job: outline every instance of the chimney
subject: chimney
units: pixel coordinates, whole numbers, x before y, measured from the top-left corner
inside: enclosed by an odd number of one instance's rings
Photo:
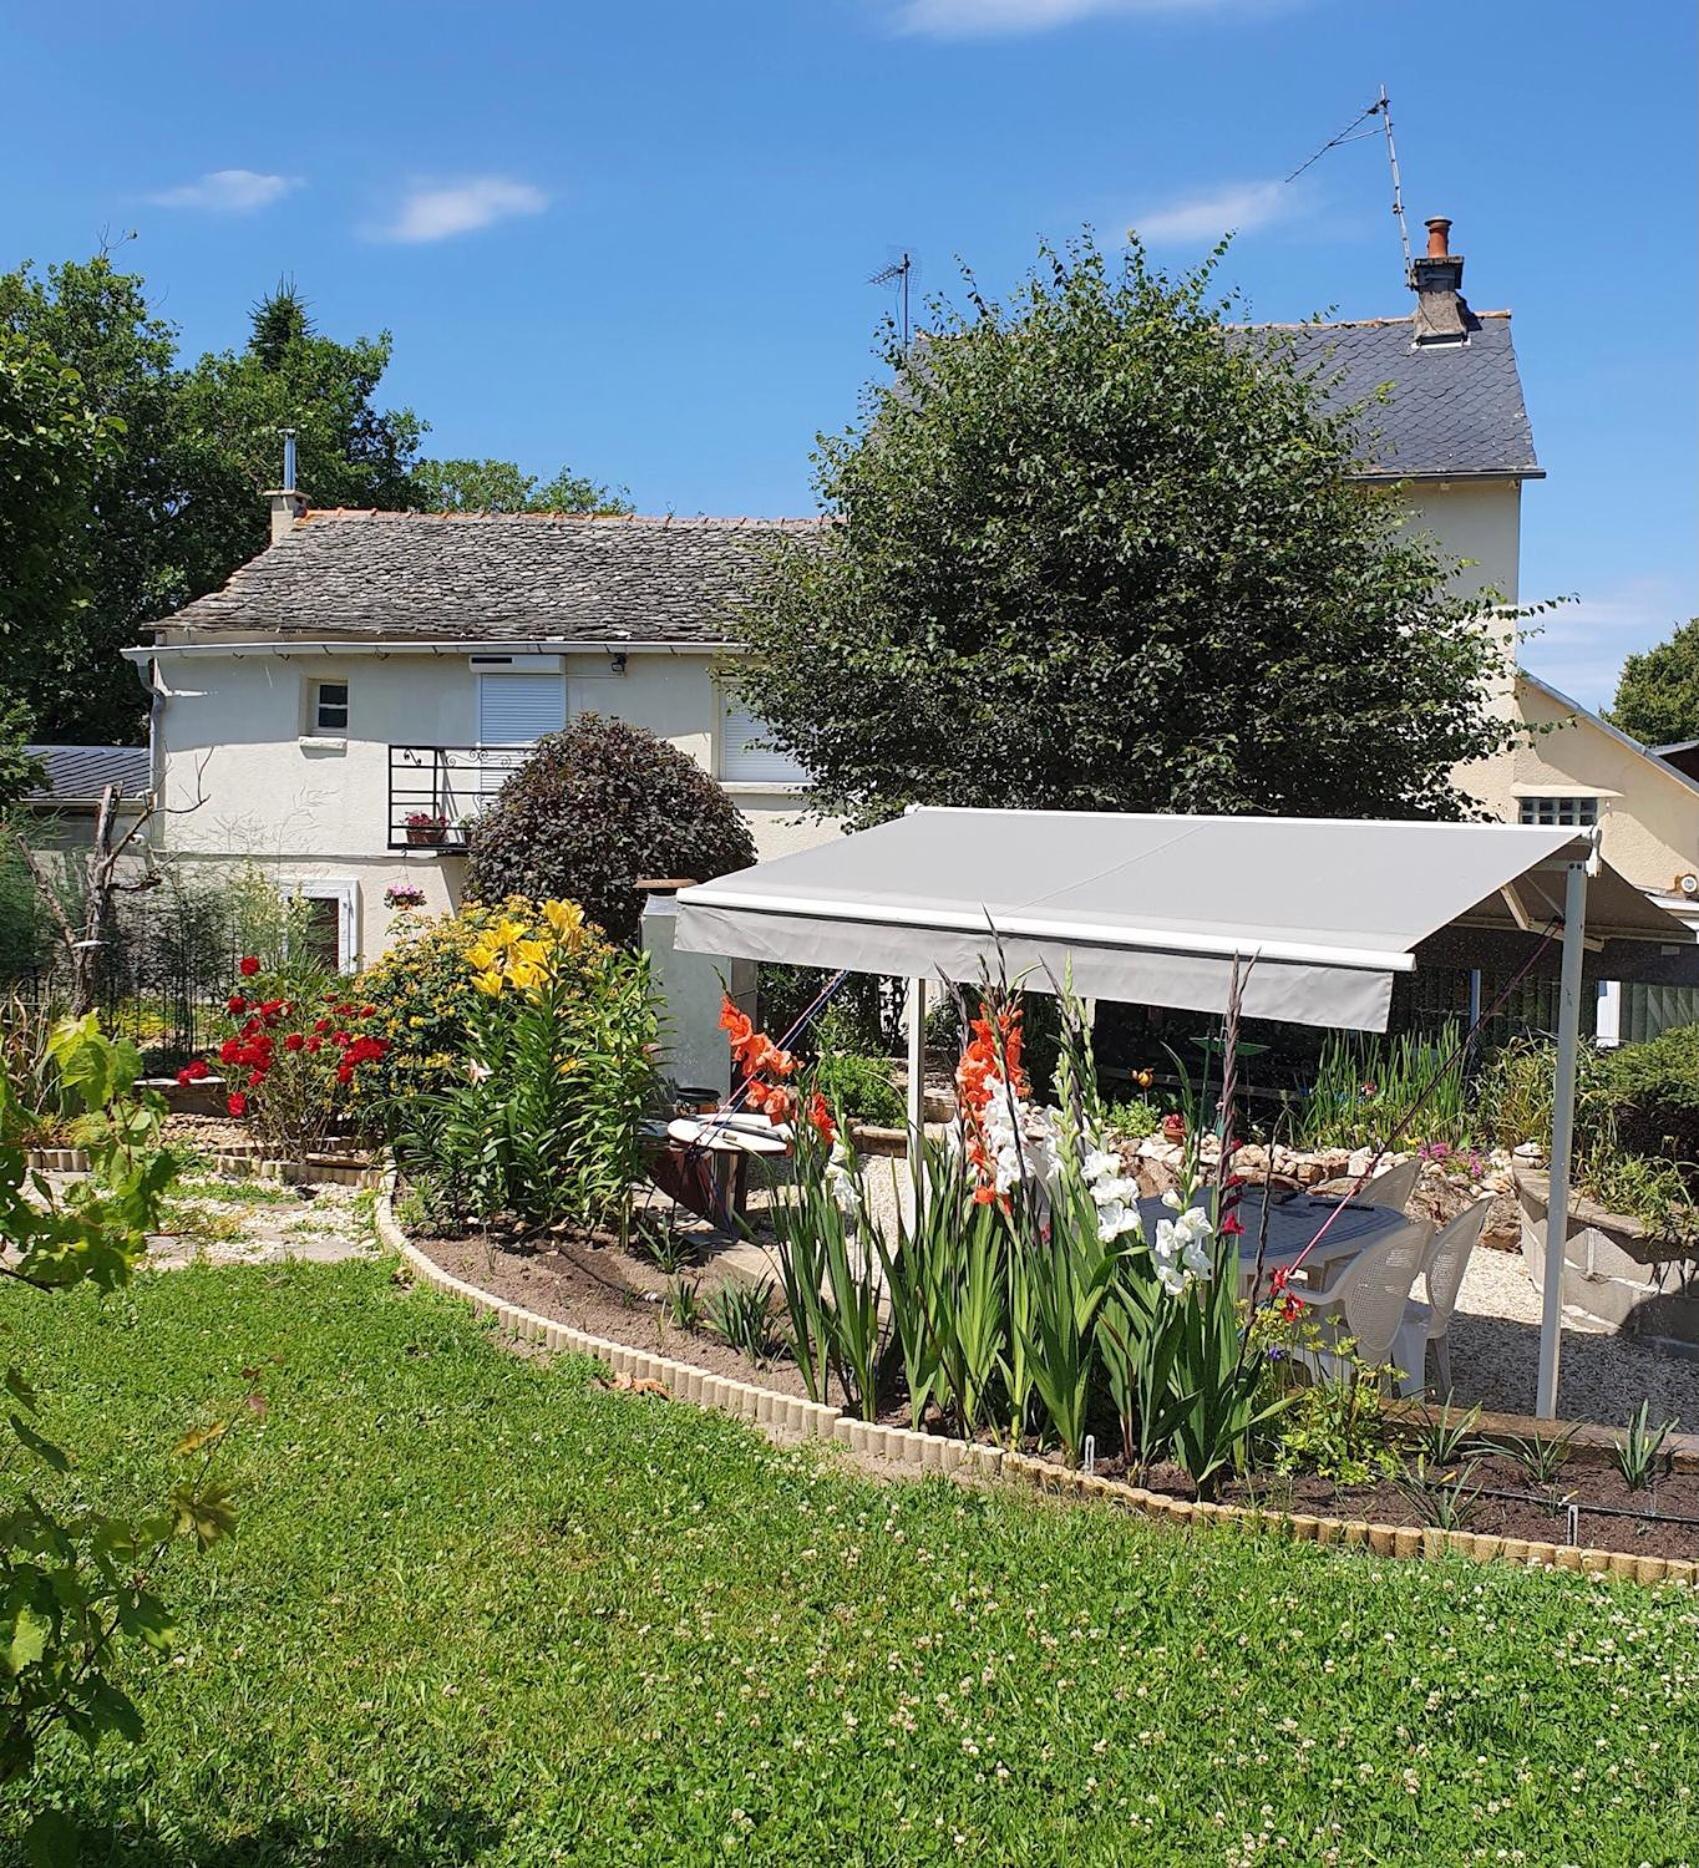
[[[289,532],[296,521],[304,517],[308,509],[307,498],[296,488],[296,438],[294,429],[283,429],[282,433],[284,442],[282,483],[279,488],[268,490],[264,495],[270,503],[271,524],[270,541],[274,546]]]
[[[1418,298],[1414,321],[1417,346],[1463,343],[1475,323],[1461,292],[1464,257],[1449,252],[1450,219],[1438,216],[1425,221],[1428,235],[1426,253],[1410,262],[1408,281]]]

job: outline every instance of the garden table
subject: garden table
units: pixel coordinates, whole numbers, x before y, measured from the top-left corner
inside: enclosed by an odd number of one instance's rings
[[[1334,1220],[1303,1262],[1303,1270],[1318,1284],[1369,1247],[1412,1224],[1403,1211],[1355,1199]],[[1338,1200],[1299,1193],[1288,1196],[1277,1193],[1269,1212],[1263,1260],[1264,1277],[1279,1268],[1291,1268],[1330,1217]],[[1242,1191],[1237,1213],[1244,1230],[1240,1240],[1241,1283],[1247,1289],[1254,1274],[1263,1215],[1264,1189],[1250,1186]],[[1172,1213],[1159,1196],[1139,1201],[1139,1209],[1147,1239],[1153,1239],[1156,1223]]]

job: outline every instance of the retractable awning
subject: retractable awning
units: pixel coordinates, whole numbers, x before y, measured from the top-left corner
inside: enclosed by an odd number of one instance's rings
[[[1412,970],[1422,944],[1445,933],[1447,960],[1466,959],[1473,935],[1496,953],[1561,925],[1565,865],[1592,847],[1568,829],[1379,821],[918,809],[897,820],[681,892],[677,945],[729,957],[968,982],[1001,970],[1030,989],[1049,990],[1068,976],[1083,996],[1213,1012],[1224,1008],[1234,959],[1256,962],[1245,978],[1245,1012],[1309,1025],[1384,1030],[1394,974]],[[1593,941],[1694,948],[1692,933],[1603,864],[1591,879],[1588,932]]]

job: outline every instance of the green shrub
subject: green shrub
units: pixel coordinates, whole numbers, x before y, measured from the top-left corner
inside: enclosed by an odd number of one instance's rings
[[[897,1126],[905,1119],[905,1101],[891,1080],[889,1061],[851,1051],[827,1051],[818,1058],[811,1081],[836,1111],[876,1125]]]
[[[508,780],[471,829],[466,898],[491,903],[512,896],[570,899],[615,941],[627,942],[637,935],[643,900],[633,885],[641,877],[686,877],[703,881],[752,864],[756,855],[748,827],[729,794],[685,754],[642,728],[584,713],[563,732],[542,738],[530,758]]]
[[[1142,1096],[1113,1102],[1106,1106],[1104,1119],[1107,1131],[1114,1136],[1130,1140],[1140,1140],[1157,1132],[1162,1126],[1164,1112]]]
[[[1631,1152],[1649,1156],[1669,1156],[1683,1162],[1699,1162],[1699,1025],[1670,1029],[1648,1042],[1627,1045],[1604,1055],[1604,1080],[1615,1104],[1620,1140]]]

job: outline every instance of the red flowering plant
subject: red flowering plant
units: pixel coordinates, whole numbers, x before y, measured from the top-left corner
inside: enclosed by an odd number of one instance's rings
[[[300,1160],[321,1143],[349,1104],[359,1071],[385,1057],[389,1044],[369,1028],[376,1011],[325,970],[300,962],[269,967],[256,955],[245,955],[238,963],[239,982],[226,1000],[228,1027],[215,1055],[226,1086],[226,1110],[231,1117],[246,1121],[257,1140],[286,1159]],[[208,1061],[197,1058],[179,1073],[179,1083],[200,1081],[212,1074]]]
[[[733,1104],[765,1115],[790,1136],[792,1170],[775,1176],[771,1191],[772,1251],[790,1326],[790,1346],[811,1399],[828,1401],[834,1382],[846,1405],[866,1419],[875,1419],[889,1383],[894,1346],[890,1310],[881,1301],[880,1258],[862,1232],[867,1209],[860,1165],[841,1129],[840,1115],[794,1054],[772,1041],[727,995],[720,1016],[740,1079]]]

